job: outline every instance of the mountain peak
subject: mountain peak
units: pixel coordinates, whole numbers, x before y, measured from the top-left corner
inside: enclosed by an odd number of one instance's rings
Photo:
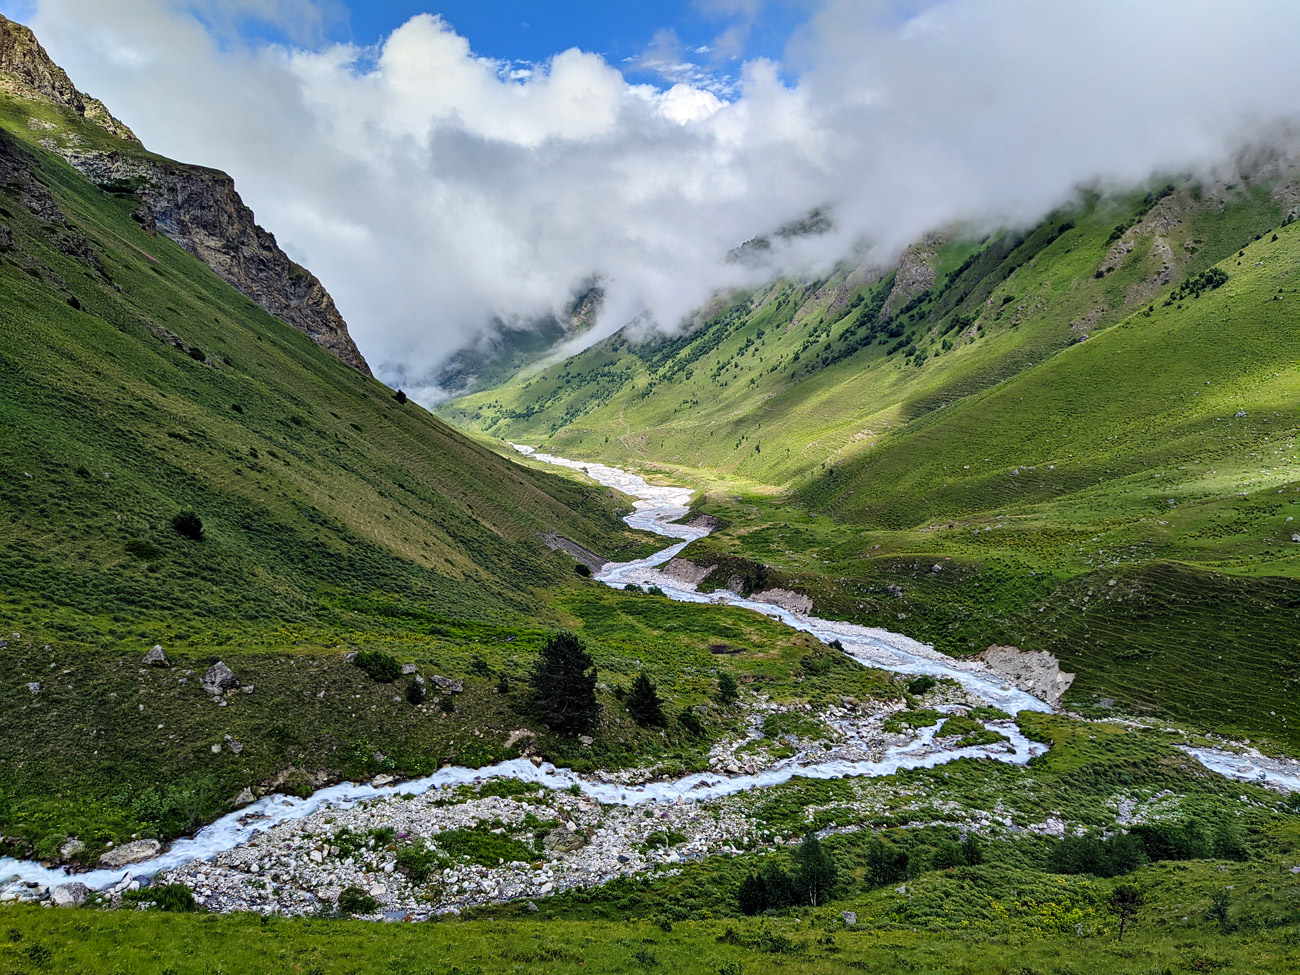
[[[0,92],[28,102],[52,104],[76,114],[69,128],[41,139],[41,144],[59,155],[94,184],[118,192],[126,185],[138,200],[137,219],[152,231],[163,233],[207,264],[214,272],[260,305],[366,376],[372,374],[328,292],[315,275],[291,260],[278,245],[273,235],[257,224],[252,212],[242,201],[229,175],[208,168],[176,162],[149,154],[134,133],[114,116],[102,102],[78,90],[64,70],[52,60],[29,28],[0,15]],[[103,130],[121,141],[106,147],[101,139],[87,140],[77,121]],[[41,128],[59,129],[41,120]]]
[[[78,90],[64,70],[51,59],[30,28],[0,15],[0,89],[26,99],[50,102],[70,109],[83,119],[128,142],[140,146],[140,141],[126,125],[112,115],[102,102]]]

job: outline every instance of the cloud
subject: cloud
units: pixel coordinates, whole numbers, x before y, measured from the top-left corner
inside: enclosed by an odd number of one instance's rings
[[[669,330],[716,292],[775,272],[724,261],[730,247],[825,206],[835,215],[833,232],[773,248],[782,269],[821,268],[865,241],[883,258],[939,224],[1026,223],[1070,198],[1081,184],[1131,185],[1158,173],[1210,166],[1300,114],[1300,68],[1290,47],[1300,31],[1300,6],[1289,0],[1259,0],[1248,8],[1199,0],[1046,4],[1030,0],[948,0],[900,17],[898,3],[827,0],[816,9],[783,63],[745,62],[730,93],[719,94],[686,77],[665,91],[631,83],[601,57],[573,49],[526,68],[484,59],[437,16],[414,16],[376,47],[247,45],[212,31],[212,11],[246,9],[245,0],[222,0],[193,17],[198,1],[136,0],[124,9],[95,0],[40,0],[32,27],[80,86],[100,97],[157,152],[227,169],[262,223],[331,289],[360,346],[382,377],[434,396],[428,380],[452,352],[480,338],[495,319],[515,323],[562,308],[572,292],[596,276],[608,293],[595,336],[642,315]],[[279,9],[292,10],[308,0],[283,0]]]

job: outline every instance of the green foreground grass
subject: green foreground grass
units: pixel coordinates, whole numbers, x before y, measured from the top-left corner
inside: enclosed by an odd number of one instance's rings
[[[484,920],[414,925],[131,912],[8,910],[0,914],[0,971],[16,975],[49,970],[118,973],[292,972],[348,975],[368,973],[629,972],[665,970],[694,973],[853,972],[1016,973],[1020,975],[1215,971],[1277,973],[1300,966],[1300,889],[1280,865],[1242,867],[1203,862],[1146,868],[1136,875],[1149,900],[1119,943],[1114,921],[1099,904],[1110,883],[1006,875],[982,867],[927,875],[909,885],[908,895],[880,892],[777,918],[657,921]],[[1213,890],[1231,886],[1230,931],[1205,918]],[[855,911],[859,923],[846,928],[840,911]]]

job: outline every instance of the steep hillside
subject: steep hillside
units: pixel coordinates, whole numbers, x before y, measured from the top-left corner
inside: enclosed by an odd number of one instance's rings
[[[442,414],[479,430],[568,454],[649,465],[713,489],[705,505],[731,524],[694,550],[696,561],[723,565],[704,585],[721,585],[728,575],[780,581],[813,594],[818,611],[899,628],[961,654],[1002,642],[1052,651],[1079,674],[1070,701],[1162,713],[1300,744],[1300,713],[1295,704],[1300,548],[1294,541],[1297,491],[1295,346],[1300,255],[1296,173],[1273,156],[1262,154],[1242,165],[1252,176],[1236,184],[1180,179],[1122,199],[1093,197],[1027,231],[973,239],[954,231],[909,248],[895,268],[845,268],[823,282],[780,281],[755,294],[737,295],[699,327],[678,337],[634,343],[621,334],[557,365],[524,373],[506,386],[451,402]]]
[[[141,225],[138,193],[95,186],[45,145],[53,117],[64,139],[94,140],[96,124],[48,103],[0,94],[0,544],[0,738],[0,850],[20,836],[54,844],[79,831],[93,857],[104,843],[143,829],[169,835],[223,811],[234,794],[296,768],[317,778],[425,766],[450,753],[472,761],[476,729],[519,721],[504,704],[492,708],[491,681],[466,696],[463,720],[415,707],[343,660],[346,650],[387,649],[463,676],[473,640],[503,641],[521,627],[561,621],[550,592],[575,577],[571,558],[548,549],[543,534],[560,533],[604,554],[645,545],[619,521],[619,501],[567,478],[523,468],[486,449],[347,364],[225,282],[178,243]],[[250,694],[216,703],[200,689],[202,674],[222,658]],[[142,671],[141,657],[154,642],[164,644],[175,668]],[[225,736],[240,738],[240,748],[216,758]]]
[[[258,226],[226,173],[162,158],[146,151],[132,132],[94,98],[78,91],[61,67],[52,61],[29,29],[0,16],[0,91],[10,92],[23,103],[23,117],[42,147],[61,156],[90,180],[113,194],[139,201],[132,217],[151,232],[160,232],[173,239],[268,312],[279,317],[367,376],[371,373],[326,289],[312,273],[289,259],[269,232]]]

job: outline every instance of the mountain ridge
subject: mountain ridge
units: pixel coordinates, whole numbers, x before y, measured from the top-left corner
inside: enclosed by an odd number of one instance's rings
[[[17,97],[66,109],[72,117],[102,130],[110,139],[94,141],[50,119],[35,119],[44,147],[57,153],[94,183],[139,200],[138,219],[146,227],[166,234],[274,316],[279,317],[364,375],[373,375],[327,290],[315,275],[293,262],[279,247],[273,234],[261,228],[235,189],[233,178],[217,170],[175,162],[148,152],[130,129],[111,115],[102,102],[77,90],[64,70],[51,59],[29,28],[0,15],[0,88]]]

